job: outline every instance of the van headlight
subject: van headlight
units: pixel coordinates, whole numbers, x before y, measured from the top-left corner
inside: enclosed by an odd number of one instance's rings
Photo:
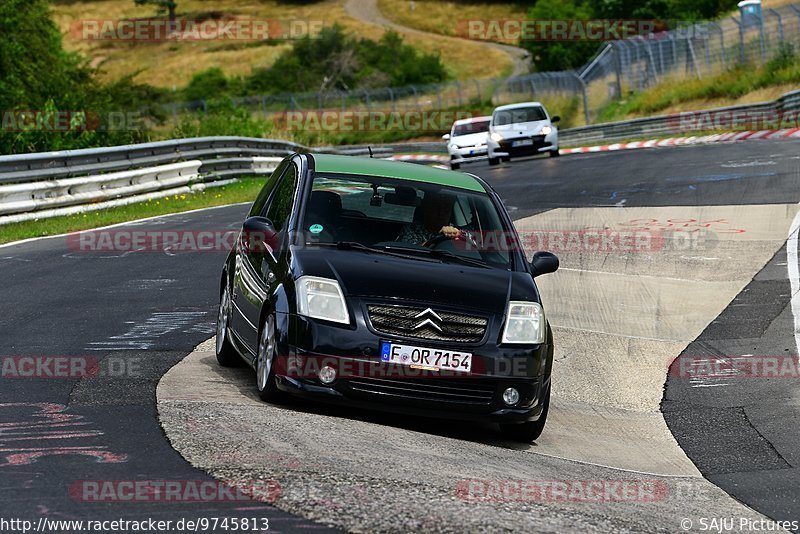
[[[492,140],[493,140],[498,143],[503,141],[504,139],[504,137],[500,134],[496,132],[492,132],[490,136]]]
[[[349,315],[343,294],[337,281],[329,279],[311,276],[302,276],[295,281],[297,296],[298,313],[308,317],[342,323],[349,323]]]
[[[541,128],[540,133],[544,135],[549,135],[552,131],[552,127],[548,125],[546,125]]]
[[[502,337],[501,343],[516,344],[543,344],[546,339],[546,322],[542,306],[537,302],[511,301],[508,306],[505,319],[505,326]]]

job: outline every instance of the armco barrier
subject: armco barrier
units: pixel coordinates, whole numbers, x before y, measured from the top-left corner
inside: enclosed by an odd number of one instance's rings
[[[206,137],[103,148],[4,156],[0,156],[0,224],[50,217],[121,205],[223,184],[238,176],[271,173],[284,155],[308,150],[301,145],[285,141],[237,137]]]
[[[226,183],[239,176],[270,173],[284,156],[294,152],[308,152],[308,148],[288,141],[239,137],[204,137],[103,148],[6,156],[0,156],[0,224],[78,212],[130,203],[162,195],[188,191]],[[679,131],[680,121],[673,114],[560,130],[559,141],[560,146],[578,146],[596,143],[610,143],[631,139],[675,137],[692,133]],[[394,152],[446,154],[445,142],[412,142],[374,146],[328,147],[314,150],[322,152],[365,156],[371,151],[377,157],[391,157]],[[800,114],[800,89],[786,94],[774,101],[706,110],[708,114],[735,113],[793,114],[797,121]],[[434,156],[431,161],[442,161],[441,156]]]
[[[0,183],[45,180],[140,168],[197,159],[210,164],[212,160],[228,158],[276,156],[282,157],[294,152],[308,151],[304,146],[286,141],[238,137],[204,137],[92,149],[75,150],[6,156],[0,156]],[[205,174],[205,170],[201,168],[200,175]]]
[[[202,162],[198,160],[136,170],[117,172],[94,176],[61,179],[13,184],[0,186],[0,215],[29,212],[102,201],[149,192],[164,190],[187,185],[197,180],[198,172]]]
[[[652,117],[600,124],[563,130],[559,131],[559,144],[563,146],[579,146],[589,144],[612,142],[634,139],[668,137],[677,137],[683,135],[691,135],[692,131],[679,131],[679,121],[676,115],[661,115]],[[783,95],[774,101],[725,107],[701,111],[705,113],[718,115],[726,112],[755,113],[759,112],[783,114],[794,113],[797,122],[797,114],[800,114],[800,89]]]

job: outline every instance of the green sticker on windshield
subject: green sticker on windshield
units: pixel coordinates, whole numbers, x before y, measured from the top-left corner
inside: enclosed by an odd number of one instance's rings
[[[323,226],[319,224],[315,224],[311,226],[310,225],[309,231],[315,234],[320,234],[323,230]]]

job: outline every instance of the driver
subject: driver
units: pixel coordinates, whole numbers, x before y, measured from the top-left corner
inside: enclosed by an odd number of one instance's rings
[[[442,235],[449,239],[456,239],[462,236],[462,230],[452,225],[451,221],[455,199],[452,195],[429,191],[425,193],[420,206],[420,215],[416,216],[414,221],[404,227],[397,239],[397,241],[419,245],[424,245],[438,235]]]

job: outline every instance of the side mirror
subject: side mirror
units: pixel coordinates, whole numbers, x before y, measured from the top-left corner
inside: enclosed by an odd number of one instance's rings
[[[556,123],[560,121],[560,116],[556,115],[552,117],[551,118],[550,122],[552,123]]]
[[[451,137],[450,134],[444,134],[443,136],[442,134],[442,139],[446,141],[450,140]]]
[[[278,246],[278,233],[273,224],[268,218],[260,216],[254,216],[245,220],[240,237],[241,246],[247,253],[260,253],[267,252],[272,253]]]
[[[556,255],[550,252],[543,251],[539,251],[534,254],[531,263],[533,277],[556,272],[559,266],[559,261]]]

